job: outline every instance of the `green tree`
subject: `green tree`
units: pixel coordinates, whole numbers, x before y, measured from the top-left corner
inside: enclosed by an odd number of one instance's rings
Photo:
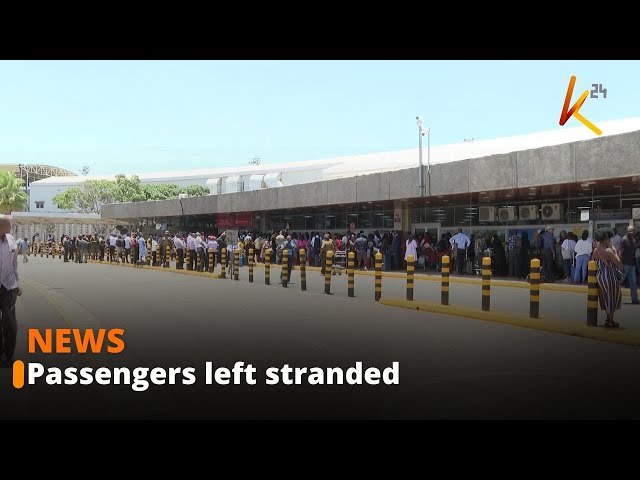
[[[115,202],[117,198],[117,182],[106,180],[87,180],[77,187],[73,187],[53,197],[53,202],[61,209],[78,211],[82,213],[100,213],[101,205]]]
[[[183,188],[181,193],[186,193],[190,196],[194,197],[197,196],[201,196],[208,195],[210,192],[209,188],[205,186],[196,185],[192,185],[187,187]]]
[[[5,214],[9,214],[14,211],[24,211],[28,205],[28,197],[24,189],[24,180],[17,178],[13,172],[0,172],[0,213]]]
[[[101,205],[109,203],[123,203],[176,198],[182,193],[186,193],[190,196],[201,196],[209,193],[209,189],[203,186],[193,185],[186,187],[180,187],[174,184],[142,184],[136,175],[128,178],[124,175],[118,174],[115,181],[105,180],[88,180],[76,187],[71,188],[53,197],[53,201],[60,209],[78,211],[84,213],[100,213]]]

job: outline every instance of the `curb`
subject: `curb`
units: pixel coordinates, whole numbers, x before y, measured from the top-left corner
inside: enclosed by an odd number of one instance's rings
[[[493,311],[488,312],[469,308],[449,305],[445,306],[435,303],[419,301],[410,301],[393,297],[382,297],[379,303],[384,305],[433,313],[443,314],[509,325],[518,327],[538,330],[596,340],[633,346],[640,346],[640,334],[629,333],[618,330],[608,330],[579,325],[572,325],[546,316],[538,319],[532,319],[524,315]]]

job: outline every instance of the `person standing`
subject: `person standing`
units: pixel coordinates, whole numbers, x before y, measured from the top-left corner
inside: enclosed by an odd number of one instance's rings
[[[549,227],[542,237],[542,271],[546,282],[555,282],[554,266],[556,255],[556,241],[554,235],[554,228]]]
[[[185,243],[180,236],[176,233],[173,240],[174,246],[176,250],[177,260],[177,269],[184,269],[184,263]]]
[[[80,261],[79,263],[87,263],[88,256],[89,252],[89,243],[85,237],[84,234],[81,238],[79,243]]]
[[[124,252],[124,258],[125,263],[129,263],[129,260],[131,252],[131,240],[132,240],[130,235],[127,231],[123,240]]]
[[[23,294],[18,282],[18,257],[17,244],[11,233],[11,218],[5,215],[0,215],[0,334],[0,366],[5,367],[11,367],[16,344],[17,332],[17,323],[15,309],[15,304],[18,296]]]
[[[137,240],[138,252],[139,264],[143,266],[146,262],[146,258],[148,253],[147,251],[147,247],[146,242],[143,235],[141,233]]]
[[[563,261],[563,267],[565,275],[567,282],[571,282],[575,274],[575,262],[574,258],[575,252],[575,248],[577,244],[573,232],[569,232],[561,245],[561,249]]]
[[[464,268],[466,260],[466,249],[470,243],[470,239],[463,233],[462,229],[458,229],[458,233],[452,237],[449,241],[452,247],[456,249],[456,269],[458,274],[462,275],[464,272]]]
[[[573,279],[575,284],[586,283],[587,279],[588,262],[590,261],[593,248],[592,249],[593,242],[589,237],[588,231],[584,230],[581,235],[581,239],[576,242],[575,250],[576,260],[576,266]]]
[[[628,281],[628,285],[630,290],[632,302],[631,303],[636,305],[640,303],[638,299],[637,284],[635,251],[636,253],[636,242],[634,236],[634,229],[632,226],[628,226],[626,230],[626,235],[622,239],[620,243],[620,256],[624,269],[625,277]]]
[[[404,259],[408,266],[408,257],[411,256],[414,258],[413,264],[414,268],[417,263],[418,258],[417,251],[417,246],[418,248],[417,242],[415,238],[412,233],[408,231],[407,236],[405,254]]]
[[[596,273],[599,301],[601,310],[605,311],[607,316],[605,324],[606,328],[614,328],[620,325],[614,321],[614,312],[620,309],[622,296],[621,291],[621,286],[616,274],[616,270],[620,267],[621,263],[615,247],[612,247],[611,239],[614,235],[613,230],[604,228],[597,230],[594,235],[594,240],[598,243],[593,253],[593,260],[596,261],[598,268]]]
[[[508,239],[507,246],[507,254],[508,272],[508,276],[517,278],[520,277],[521,263],[520,258],[521,240],[518,234],[518,230],[514,230],[512,234]]]
[[[23,238],[25,239],[20,243],[20,252],[23,256],[23,263],[27,263],[28,261],[29,245],[27,236]]]

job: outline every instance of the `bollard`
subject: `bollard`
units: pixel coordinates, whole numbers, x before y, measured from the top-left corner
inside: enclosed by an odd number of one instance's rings
[[[163,266],[164,268],[168,268],[170,267],[171,255],[171,250],[169,246],[165,247],[165,262]]]
[[[210,248],[208,251],[208,259],[209,269],[209,273],[213,273],[215,265],[214,264],[214,254],[213,249]]]
[[[330,289],[331,291],[331,280],[333,260],[334,253],[331,250],[326,253],[325,270],[325,294],[331,294]]]
[[[491,257],[484,257],[482,263],[482,311],[490,311],[490,299],[491,291],[490,293],[491,277]]]
[[[150,236],[147,241],[147,257],[146,262],[147,266],[151,266],[152,258],[152,241]],[[109,246],[105,246],[105,252],[107,251],[108,247]]]
[[[191,258],[191,252],[189,248],[187,248],[186,247],[185,252],[186,270],[191,271],[192,271]]]
[[[588,273],[587,318],[587,326],[597,326],[598,292],[598,286],[596,277],[597,267],[597,263],[594,261],[589,261],[588,266]]]
[[[226,248],[222,248],[221,253],[221,271],[220,278],[226,278],[226,262],[227,258],[226,254],[227,252]]]
[[[382,261],[383,257],[382,253],[379,252],[375,254],[375,289],[374,287],[375,293],[375,301],[379,301],[381,297],[382,283]]]
[[[46,253],[45,258],[47,258],[48,260],[49,256],[49,251],[51,247],[49,246],[51,245],[47,245],[46,249]]]
[[[301,289],[301,291],[305,291],[307,290],[306,285],[306,254],[305,249],[299,249],[300,267]]]
[[[288,282],[288,250],[289,249],[285,248],[282,251],[282,262],[281,279],[281,283],[284,289],[285,287],[286,289]]]
[[[254,278],[254,249],[250,247],[249,252],[249,265],[248,263],[249,271],[249,282],[253,284]]]
[[[265,276],[265,285],[270,285],[270,270],[271,256],[272,252],[271,249],[266,249],[265,252],[265,264],[264,268]]]
[[[539,318],[540,284],[540,259],[532,259],[530,265],[530,274],[529,278],[530,284],[530,318]]]
[[[156,260],[157,266],[160,266],[162,262],[161,256],[161,252],[160,243],[158,242],[156,246]],[[119,259],[118,260],[119,262]]]
[[[234,250],[234,260],[233,264],[234,272],[234,280],[237,281],[239,280],[239,266],[240,250]]]
[[[58,259],[62,259],[62,243],[60,243],[58,247]]]
[[[409,301],[413,301],[414,281],[414,271],[415,267],[414,262],[414,255],[407,255],[407,268],[406,291],[406,299]]]
[[[45,244],[43,241],[42,246],[40,249],[40,255],[42,259],[44,256],[44,251],[46,248]]]
[[[354,297],[354,285],[355,269],[354,271],[355,263],[355,252],[350,251],[348,254],[347,272],[348,278],[348,297]]]
[[[441,278],[442,276],[441,289],[441,305],[449,305],[449,289],[450,281],[449,283],[450,271],[450,257],[446,255],[442,257]]]

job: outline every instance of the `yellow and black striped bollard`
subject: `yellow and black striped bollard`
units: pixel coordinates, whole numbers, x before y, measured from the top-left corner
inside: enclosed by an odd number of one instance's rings
[[[162,264],[161,251],[160,245],[161,244],[157,243],[156,248],[156,261],[158,266],[160,266]]]
[[[588,266],[588,273],[587,318],[587,326],[597,326],[598,292],[598,286],[596,277],[597,267],[597,263],[594,261],[589,261]]]
[[[450,257],[446,255],[442,257],[441,275],[442,279],[441,284],[441,305],[449,305],[450,271]]]
[[[282,251],[282,262],[281,279],[281,283],[284,288],[286,288],[288,284],[288,250],[289,249],[285,248]]]
[[[165,247],[165,259],[164,268],[168,268],[170,267],[171,255],[171,250],[169,247]]]
[[[235,250],[234,253],[234,263],[233,261],[234,269],[234,280],[237,281],[239,280],[239,264],[240,250]]]
[[[265,285],[270,285],[270,272],[271,256],[272,252],[270,248],[265,251],[265,263],[264,267],[265,277]]]
[[[539,318],[540,285],[540,259],[532,259],[530,265],[530,273],[529,277],[530,289],[530,318]]]
[[[307,290],[306,281],[306,253],[305,249],[299,249],[300,267],[301,290],[301,291],[305,291]]]
[[[482,311],[490,311],[491,279],[491,257],[484,257],[482,264]]]
[[[226,248],[222,248],[221,253],[221,271],[220,278],[226,278],[226,268],[227,252]]]
[[[61,242],[58,246],[58,259],[62,259],[62,244]]]
[[[325,286],[324,288],[325,294],[331,294],[331,280],[332,272],[333,258],[334,254],[331,250],[326,253],[325,270]]]
[[[49,251],[51,247],[50,245],[51,244],[47,245],[46,249],[46,253],[45,258],[49,259]]]
[[[187,248],[186,247],[185,252],[186,270],[190,271],[192,270],[191,259],[191,252],[189,248]]]
[[[249,271],[249,282],[253,284],[254,278],[254,249],[250,247],[249,252],[249,261],[248,265]]]
[[[208,263],[209,269],[208,267],[209,273],[213,273],[215,265],[214,264],[214,254],[213,249],[209,249],[208,252]]]
[[[147,258],[146,260],[147,266],[151,266],[152,258],[152,241],[150,236],[147,241]],[[105,254],[107,251],[108,247],[105,247]]]
[[[382,253],[379,252],[375,254],[375,265],[374,263],[375,271],[375,285],[374,289],[375,293],[375,301],[379,301],[381,297],[382,285],[382,261],[383,257]]]
[[[355,297],[354,286],[355,269],[354,271],[355,263],[355,252],[350,251],[348,254],[347,270],[348,282],[348,297]]]
[[[406,291],[406,299],[409,301],[413,301],[414,285],[414,272],[415,268],[414,261],[414,255],[407,255],[407,268]]]
[[[40,251],[41,258],[45,257],[44,256],[44,251],[46,248],[46,243],[43,242]]]

